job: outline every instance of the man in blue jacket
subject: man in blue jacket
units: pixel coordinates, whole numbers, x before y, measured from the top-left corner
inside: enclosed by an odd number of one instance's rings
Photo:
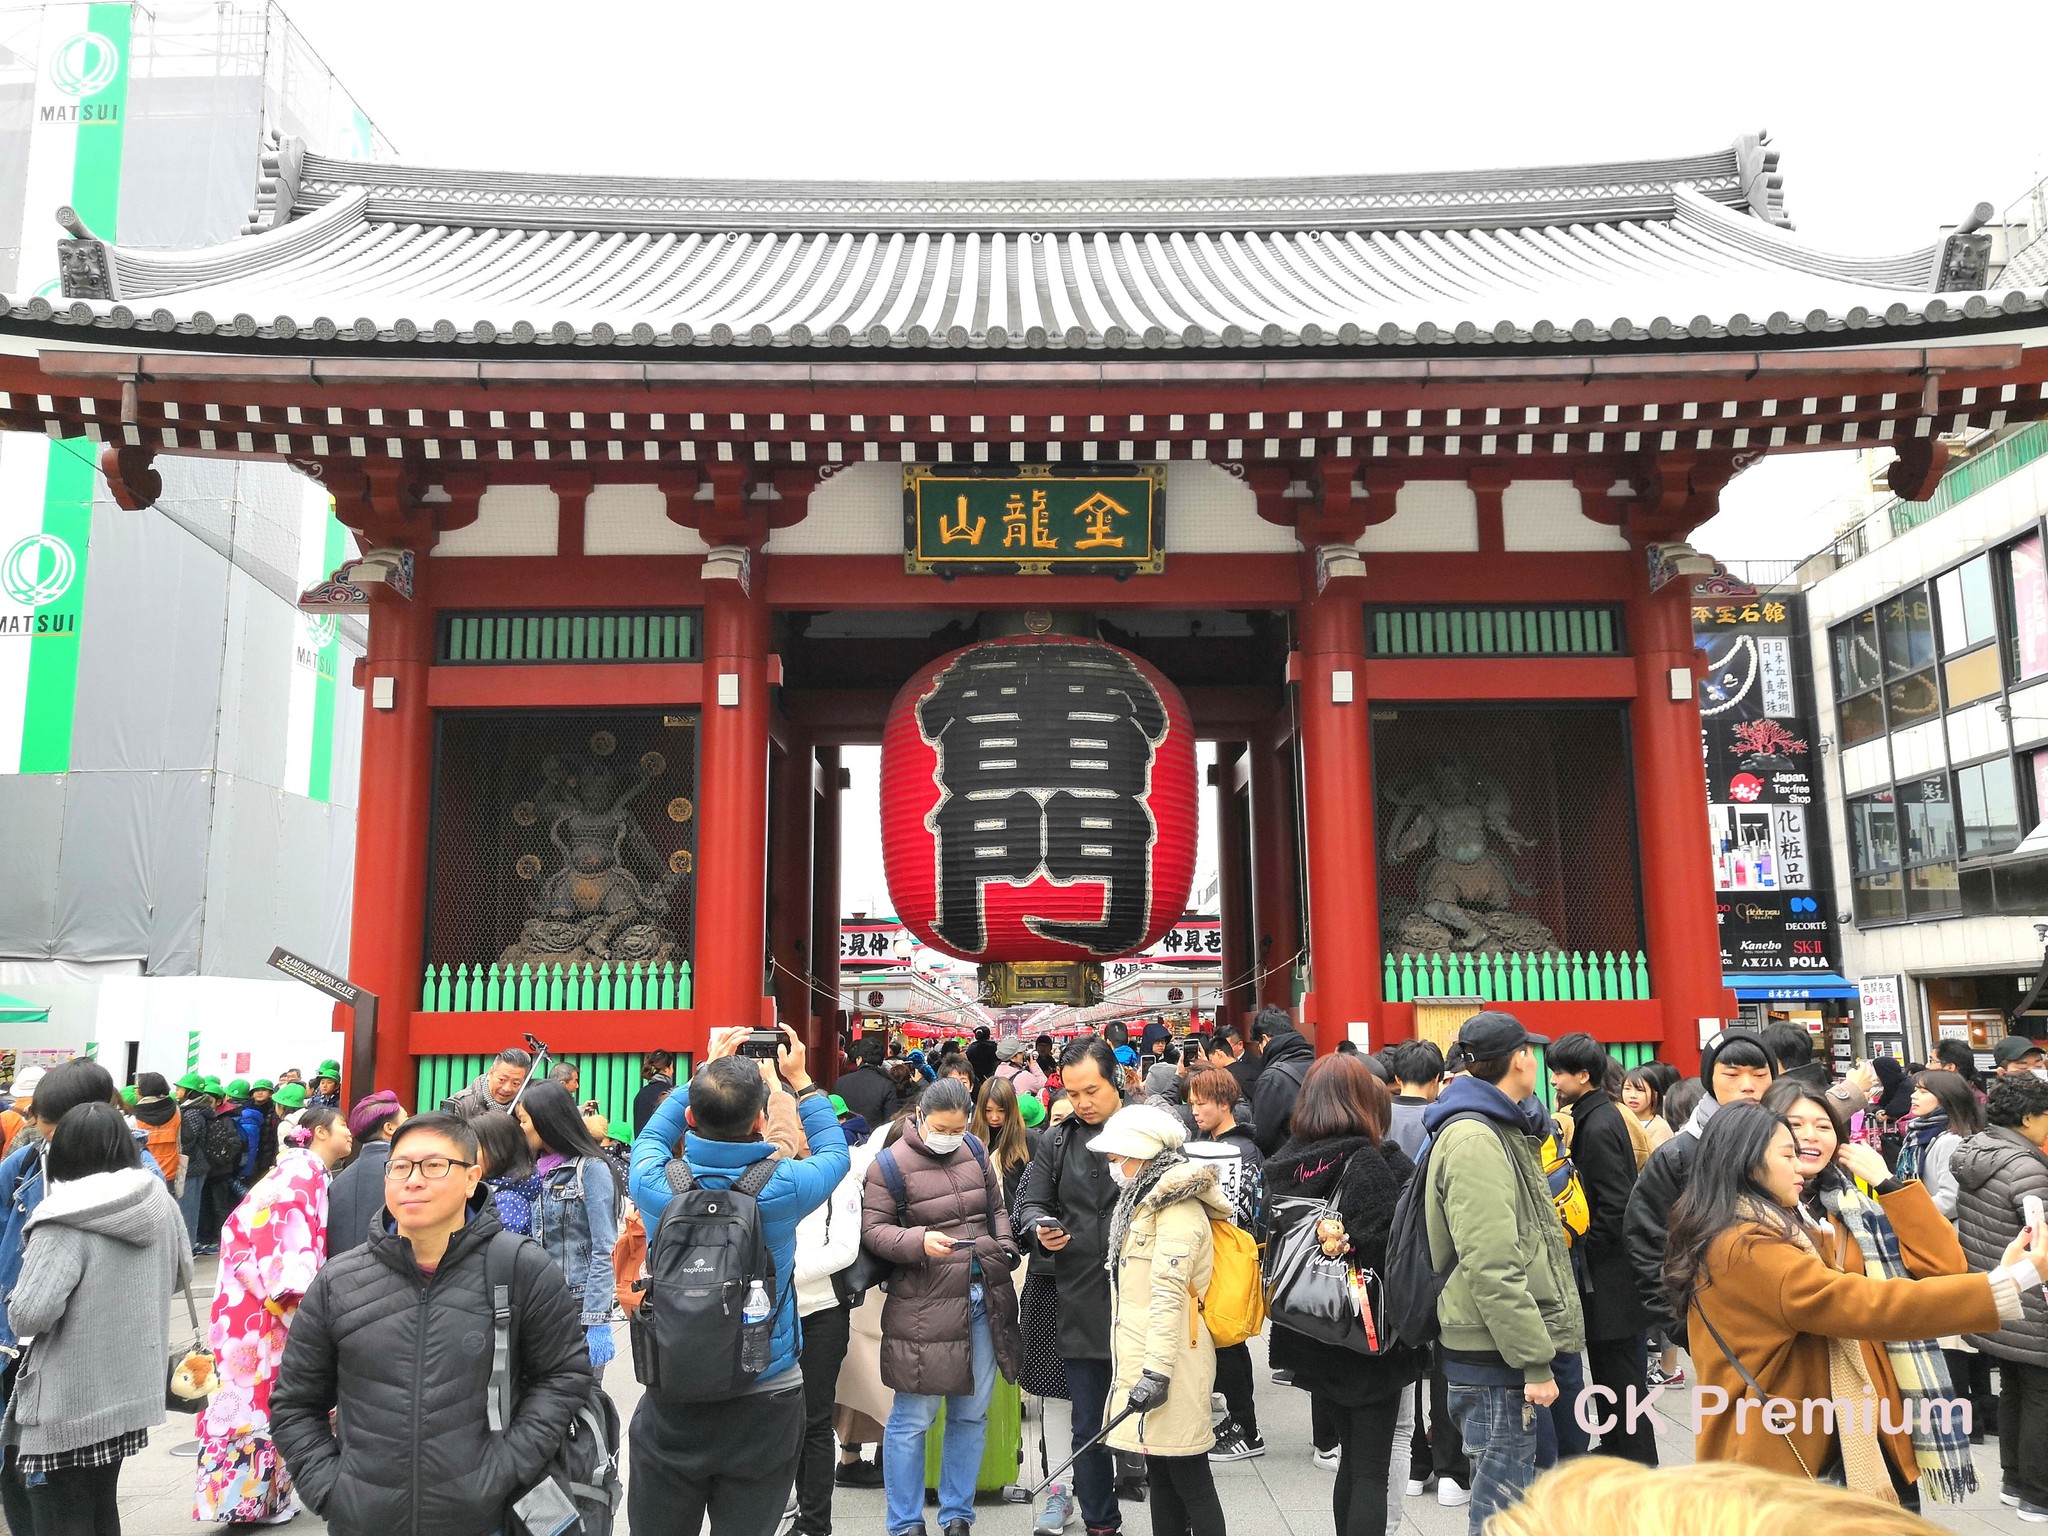
[[[776,1153],[765,1137],[771,1093],[792,1091],[810,1156],[781,1163],[756,1198],[764,1237],[772,1255],[776,1282],[770,1365],[752,1388],[739,1397],[708,1403],[678,1404],[643,1395],[631,1427],[630,1521],[637,1536],[697,1536],[708,1512],[712,1536],[773,1536],[788,1502],[801,1446],[804,1408],[793,1280],[797,1225],[825,1201],[850,1168],[850,1156],[828,1095],[810,1079],[801,1042],[787,1028],[777,1065],[733,1055],[748,1031],[732,1029],[714,1044],[705,1065],[661,1102],[633,1143],[630,1188],[652,1242],[672,1193],[665,1173],[679,1142],[692,1177],[708,1190],[728,1187],[753,1164]]]

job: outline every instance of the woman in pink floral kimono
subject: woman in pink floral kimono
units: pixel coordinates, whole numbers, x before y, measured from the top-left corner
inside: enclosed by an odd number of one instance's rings
[[[223,1226],[217,1287],[209,1335],[221,1383],[201,1419],[195,1519],[231,1523],[282,1523],[297,1514],[290,1476],[270,1437],[269,1402],[294,1311],[327,1253],[328,1182],[333,1167],[351,1151],[348,1127],[333,1108],[308,1109],[289,1135],[274,1167],[260,1178]]]

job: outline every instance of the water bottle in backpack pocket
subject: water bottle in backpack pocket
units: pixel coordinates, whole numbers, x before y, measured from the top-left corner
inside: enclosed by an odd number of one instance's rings
[[[778,1285],[756,1198],[774,1175],[773,1157],[753,1163],[729,1188],[713,1190],[698,1185],[682,1160],[671,1161],[665,1174],[673,1195],[649,1240],[646,1295],[629,1324],[635,1378],[657,1399],[678,1403],[719,1401],[747,1392],[770,1367]]]

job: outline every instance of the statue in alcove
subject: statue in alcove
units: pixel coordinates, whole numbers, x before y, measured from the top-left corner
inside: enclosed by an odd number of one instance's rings
[[[551,754],[541,765],[542,784],[514,809],[513,820],[522,827],[542,826],[555,853],[552,869],[541,855],[529,852],[518,859],[514,873],[531,884],[533,915],[498,959],[502,966],[625,962],[657,964],[674,957],[676,939],[667,922],[671,898],[691,867],[687,849],[665,857],[654,848],[632,806],[668,768],[659,752],[646,752],[629,776],[610,761],[617,744],[612,732],[598,731],[586,750]],[[690,801],[680,798],[670,803],[671,820],[688,819]]]
[[[1533,893],[1513,872],[1511,856],[1537,845],[1510,822],[1511,800],[1504,786],[1460,755],[1437,758],[1425,771],[1390,784],[1385,794],[1395,809],[1384,838],[1386,865],[1395,868],[1417,854],[1426,854],[1416,874],[1414,904],[1387,912],[1389,947],[1398,952],[1537,953],[1561,949],[1555,934],[1535,917],[1514,909],[1515,898]]]

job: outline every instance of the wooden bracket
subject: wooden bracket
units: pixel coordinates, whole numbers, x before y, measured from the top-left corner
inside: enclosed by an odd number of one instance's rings
[[[1886,485],[1897,497],[1912,502],[1925,502],[1933,497],[1950,463],[1950,451],[1947,442],[1931,436],[1908,438],[1896,448],[1897,456],[1886,472]]]
[[[154,452],[139,446],[120,446],[104,444],[101,451],[99,466],[117,505],[127,511],[138,512],[153,506],[164,491],[161,476],[153,467]]]

